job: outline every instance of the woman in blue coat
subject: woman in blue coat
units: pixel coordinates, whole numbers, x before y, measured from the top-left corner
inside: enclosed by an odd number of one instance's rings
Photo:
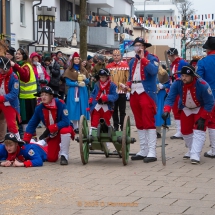
[[[78,129],[79,125],[78,123],[81,115],[85,116],[88,121],[89,119],[89,112],[86,110],[88,106],[88,95],[87,86],[85,86],[89,83],[88,74],[87,70],[82,66],[81,61],[79,54],[75,52],[72,57],[70,66],[68,68],[65,72],[63,76],[65,78],[66,84],[69,87],[67,95],[67,100],[66,102],[69,114],[69,118],[73,123],[74,127],[74,131],[77,133],[79,132]]]

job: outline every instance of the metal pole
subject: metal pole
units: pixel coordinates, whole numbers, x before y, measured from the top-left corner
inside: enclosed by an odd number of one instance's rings
[[[2,34],[5,35],[6,35],[6,0],[2,0]]]
[[[145,23],[146,19],[145,14],[145,8],[146,0],[144,2],[144,23],[143,36],[144,40],[145,38]]]

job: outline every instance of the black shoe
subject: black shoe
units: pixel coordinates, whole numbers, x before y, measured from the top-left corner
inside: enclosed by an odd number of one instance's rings
[[[161,138],[161,134],[157,132],[157,138]]]
[[[191,164],[200,164],[200,161],[194,160],[196,159],[191,159]]]
[[[183,156],[183,158],[184,160],[189,159],[191,158],[188,156]]]
[[[119,129],[118,128],[114,128],[114,131],[119,131]]]
[[[79,134],[79,129],[77,128],[73,131],[77,134]]]
[[[65,156],[61,155],[60,161],[60,165],[68,165],[68,161],[66,160]]]
[[[155,157],[148,157],[144,158],[143,162],[146,163],[153,162],[157,161],[157,158]]]
[[[131,155],[131,160],[143,160],[145,157],[146,159],[146,157],[139,155],[133,155],[132,157]]]
[[[171,136],[170,139],[179,139],[183,140],[183,137],[181,137]]]
[[[206,151],[204,154],[204,157],[213,158],[215,158],[215,155],[209,155]]]

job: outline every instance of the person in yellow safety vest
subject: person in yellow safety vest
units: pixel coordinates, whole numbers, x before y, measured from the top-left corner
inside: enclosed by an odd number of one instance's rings
[[[19,48],[16,53],[15,57],[17,63],[12,62],[11,60],[11,65],[16,72],[19,77],[20,81],[20,90],[19,95],[20,103],[20,107],[21,123],[23,127],[23,131],[25,132],[28,123],[32,116],[33,116],[36,105],[36,98],[33,94],[37,93],[37,87],[36,78],[32,67],[30,61],[29,56],[27,50],[20,48]]]

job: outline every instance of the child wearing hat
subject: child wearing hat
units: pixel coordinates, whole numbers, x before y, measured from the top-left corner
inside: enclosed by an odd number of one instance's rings
[[[91,115],[91,127],[93,128],[97,128],[99,123],[100,118],[104,118],[107,125],[109,126],[110,124],[110,120],[113,113],[114,107],[114,103],[118,98],[117,87],[110,79],[110,73],[108,69],[105,68],[100,70],[98,74],[99,78],[99,80],[95,85],[94,89],[91,94],[89,100],[89,108]]]
[[[9,132],[10,132],[14,133],[17,137],[19,140],[20,136],[18,131],[16,119],[18,118],[20,121],[20,116],[19,99],[18,97],[19,93],[19,81],[17,76],[13,71],[10,64],[10,60],[7,58],[2,56],[2,58],[0,55],[0,112],[3,113]]]
[[[168,96],[165,101],[164,108],[164,114],[163,112],[162,117],[165,121],[169,116],[175,100],[178,95],[180,96],[179,103],[179,109],[181,112],[180,116],[181,124],[181,132],[186,145],[189,151],[184,155],[183,159],[190,159],[192,164],[200,164],[200,156],[206,137],[206,131],[208,123],[211,118],[211,114],[214,104],[214,98],[209,84],[202,79],[197,76],[195,72],[195,68],[189,65],[186,66],[182,67],[180,74],[181,74],[181,79],[176,80],[172,85],[169,92]]]
[[[25,144],[25,142],[18,139],[17,138],[13,133],[7,133],[5,136],[4,145],[0,145],[0,160],[2,160],[6,159],[6,161],[0,163],[1,166],[6,167],[14,166],[15,167],[34,167],[43,166],[43,162],[47,160],[47,155],[46,148],[44,148],[36,144]]]
[[[25,132],[23,140],[28,143],[29,143],[36,128],[38,124],[42,121],[46,128],[45,132],[38,138],[41,140],[46,140],[48,147],[47,160],[50,162],[56,162],[58,159],[59,150],[61,158],[60,163],[62,165],[68,165],[70,138],[74,139],[75,134],[69,120],[68,115],[68,111],[65,103],[57,98],[54,98],[54,91],[49,87],[47,86],[42,88],[40,93],[35,95],[41,97],[41,103],[36,108],[34,114],[29,122]]]

